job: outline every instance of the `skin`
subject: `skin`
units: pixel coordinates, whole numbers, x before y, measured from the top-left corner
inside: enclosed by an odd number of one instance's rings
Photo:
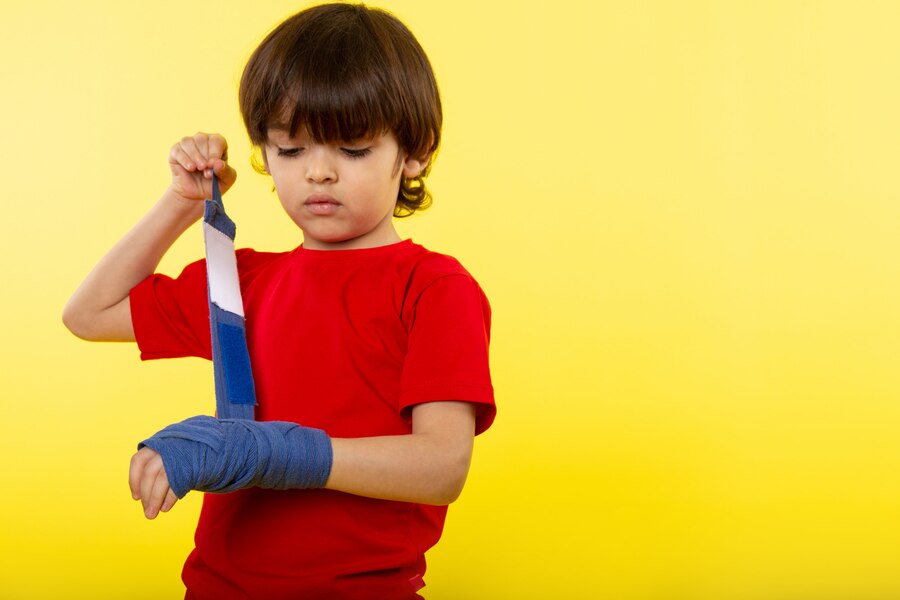
[[[285,211],[304,233],[304,247],[316,250],[371,248],[401,241],[391,220],[401,176],[414,177],[426,167],[431,156],[409,157],[399,147],[392,133],[344,144],[316,144],[302,134],[292,137],[285,131],[273,130],[264,149],[265,162]],[[156,204],[100,261],[69,300],[63,312],[63,322],[75,335],[90,341],[135,341],[129,298],[130,289],[154,272],[164,254],[181,234],[203,216],[203,199],[211,194],[211,173],[216,172],[223,195],[235,182],[237,173],[227,162],[227,141],[218,134],[199,133],[182,139],[171,148],[168,159],[173,181]],[[439,505],[451,504],[461,492],[470,466],[475,426],[475,409],[470,403],[449,400],[418,405],[412,409],[412,434],[348,439],[332,438],[334,464],[325,488],[375,498]],[[133,499],[141,501],[145,516],[151,520],[176,504],[160,455],[146,446],[132,457],[129,470],[129,485]]]
[[[401,241],[391,221],[402,174],[411,177],[418,175],[427,164],[427,160],[412,159],[402,153],[393,135],[387,134],[345,144],[316,144],[304,134],[290,136],[287,132],[276,129],[269,132],[269,140],[265,147],[265,163],[274,183],[284,210],[304,233],[304,248],[319,250],[354,249],[386,245]],[[326,211],[315,211],[316,204],[325,204]]]

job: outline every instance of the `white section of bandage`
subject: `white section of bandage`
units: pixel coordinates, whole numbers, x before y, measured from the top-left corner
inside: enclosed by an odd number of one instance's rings
[[[210,300],[224,310],[238,315],[244,316],[233,240],[207,223],[203,221],[204,238],[206,250],[208,279]]]

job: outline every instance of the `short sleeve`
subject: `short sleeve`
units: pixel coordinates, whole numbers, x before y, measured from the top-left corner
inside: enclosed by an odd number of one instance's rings
[[[409,321],[408,346],[401,379],[400,408],[406,409],[417,404],[434,401],[462,401],[475,403],[477,407],[476,435],[484,431],[493,423],[496,412],[488,358],[491,313],[487,299],[478,284],[466,273],[444,275],[422,290],[416,299]]]
[[[205,261],[198,261],[187,266],[176,279],[156,273],[145,279],[130,291],[132,321],[142,360],[191,356],[211,359],[211,349],[208,300],[206,289],[206,274]]]

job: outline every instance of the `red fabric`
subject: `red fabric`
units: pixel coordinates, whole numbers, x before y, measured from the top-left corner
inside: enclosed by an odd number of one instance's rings
[[[247,323],[247,335],[257,392],[259,420],[285,420],[323,429],[333,437],[359,437],[410,433],[410,406],[447,399],[476,403],[478,434],[488,428],[496,415],[488,366],[490,310],[482,290],[457,261],[407,241],[378,248],[344,251],[317,251],[300,248],[288,253],[260,253],[250,250],[238,250],[238,263]],[[441,536],[446,508],[378,500],[326,490],[272,490],[250,489],[223,495],[206,494],[195,538],[196,545],[182,573],[191,598],[329,598],[415,598],[415,584],[424,572],[424,554]],[[143,359],[189,356],[211,357],[204,262],[191,263],[177,279],[155,274],[131,290],[131,304],[135,333]],[[373,589],[383,589],[385,594],[372,596]]]

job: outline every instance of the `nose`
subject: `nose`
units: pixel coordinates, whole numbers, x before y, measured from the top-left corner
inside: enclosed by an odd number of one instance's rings
[[[315,183],[320,183],[333,182],[337,180],[337,173],[334,167],[334,163],[327,147],[317,145],[309,149],[308,156],[308,160],[306,166],[306,177],[308,181]]]

